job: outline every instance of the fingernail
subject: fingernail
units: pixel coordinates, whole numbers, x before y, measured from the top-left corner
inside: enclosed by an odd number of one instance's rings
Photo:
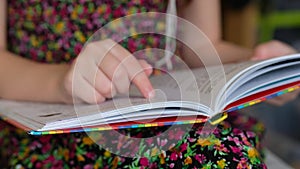
[[[152,91],[148,93],[148,98],[150,98],[150,99],[155,97],[155,91],[153,89]]]
[[[155,92],[152,87],[153,86],[150,86],[146,88],[146,96],[144,97],[149,98],[153,98],[155,96]]]

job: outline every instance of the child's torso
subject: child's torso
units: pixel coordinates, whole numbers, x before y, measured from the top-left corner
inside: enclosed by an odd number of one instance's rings
[[[90,0],[62,0],[58,1],[48,0],[15,0],[13,1],[7,1],[8,5],[8,13],[7,17],[8,29],[7,33],[8,45],[9,50],[24,57],[43,62],[55,63],[60,62],[69,62],[79,54],[84,44],[93,33],[106,24],[115,19],[128,15],[143,12],[166,12],[167,0]],[[148,47],[164,49],[164,41],[161,36],[152,34],[132,37],[119,43],[132,52],[137,51]],[[164,30],[164,24],[158,27]],[[154,23],[157,24],[162,24],[164,23]]]

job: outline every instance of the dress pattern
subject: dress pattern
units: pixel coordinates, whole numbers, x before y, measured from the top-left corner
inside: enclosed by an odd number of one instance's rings
[[[226,120],[217,126],[210,126],[203,128],[202,124],[196,124],[186,132],[187,125],[174,126],[171,130],[167,127],[154,127],[150,128],[118,130],[124,137],[117,136],[111,131],[103,131],[98,137],[97,141],[91,139],[87,133],[80,133],[37,136],[32,136],[4,121],[0,121],[0,151],[2,159],[9,159],[4,161],[9,168],[82,168],[86,169],[103,168],[208,168],[267,168],[263,162],[263,157],[261,141],[264,130],[263,125],[252,118],[240,114],[233,111]],[[64,0],[57,1],[46,0],[17,0],[8,2],[8,49],[12,52],[39,62],[51,63],[70,62],[79,54],[84,44],[94,32],[109,21],[126,15],[143,12],[166,12],[167,1],[161,0]],[[143,36],[139,35],[122,40],[120,44],[131,52],[152,47],[164,49],[164,39],[160,35],[148,34]],[[118,155],[98,146],[108,144],[112,144],[118,150],[136,149],[138,151],[148,148],[138,157],[131,158]],[[141,138],[150,138],[145,142],[134,144],[126,143],[126,136]],[[151,137],[162,133],[166,136],[158,139],[150,139]],[[164,24],[159,22],[155,25],[157,29],[165,29]],[[166,145],[170,147],[165,151],[161,149]],[[214,128],[212,133],[205,130]],[[108,32],[104,37],[113,32]],[[149,55],[154,60],[158,59]],[[137,57],[145,57],[145,54]]]

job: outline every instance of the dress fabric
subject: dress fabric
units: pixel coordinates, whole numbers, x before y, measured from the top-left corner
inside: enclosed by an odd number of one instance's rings
[[[97,140],[92,140],[90,136],[94,133],[80,133],[32,136],[4,121],[0,120],[0,151],[1,159],[9,159],[1,162],[6,162],[9,168],[82,168],[86,169],[93,168],[223,168],[266,168],[263,159],[261,140],[264,132],[264,126],[251,117],[242,115],[233,111],[226,120],[216,126],[196,124],[191,127],[187,125],[178,125],[171,128],[167,126],[161,127],[142,128],[97,132]],[[16,0],[8,2],[8,49],[12,52],[26,58],[41,62],[50,63],[71,62],[80,52],[84,44],[93,33],[110,21],[131,14],[143,12],[165,12],[167,8],[167,1],[161,0],[68,0],[61,1],[42,0]],[[164,39],[161,35],[151,34],[139,35],[121,40],[120,44],[131,52],[134,52],[148,48],[154,48],[165,49]],[[142,155],[132,158],[114,154],[123,150],[132,150],[137,153],[143,150]],[[137,138],[148,138],[147,141],[141,141],[137,144],[126,142],[126,136]],[[160,58],[150,53],[136,56],[141,58],[145,57],[154,62]],[[164,29],[164,24],[159,22],[145,22],[145,24],[155,24],[156,29]],[[110,151],[98,145],[110,144],[116,150]],[[113,37],[113,31],[103,35],[104,40],[108,35]],[[153,136],[159,135],[164,132],[163,137],[150,139]],[[168,146],[167,150],[161,148]]]

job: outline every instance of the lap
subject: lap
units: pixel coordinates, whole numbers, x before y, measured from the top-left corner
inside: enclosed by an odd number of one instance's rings
[[[260,141],[263,133],[263,128],[262,124],[251,118],[235,113],[231,113],[228,119],[217,126],[204,126],[196,123],[194,126],[182,125],[168,127],[162,127],[124,130],[87,133],[79,133],[38,136],[30,136],[25,132],[10,125],[3,121],[0,122],[1,129],[0,134],[0,143],[6,148],[1,151],[1,156],[5,156],[10,157],[8,161],[10,166],[21,166],[25,168],[53,167],[62,168],[80,168],[84,167],[91,168],[133,168],[137,167],[152,168],[199,168],[211,166],[213,168],[233,168],[250,166],[256,168],[265,168],[262,158]]]

